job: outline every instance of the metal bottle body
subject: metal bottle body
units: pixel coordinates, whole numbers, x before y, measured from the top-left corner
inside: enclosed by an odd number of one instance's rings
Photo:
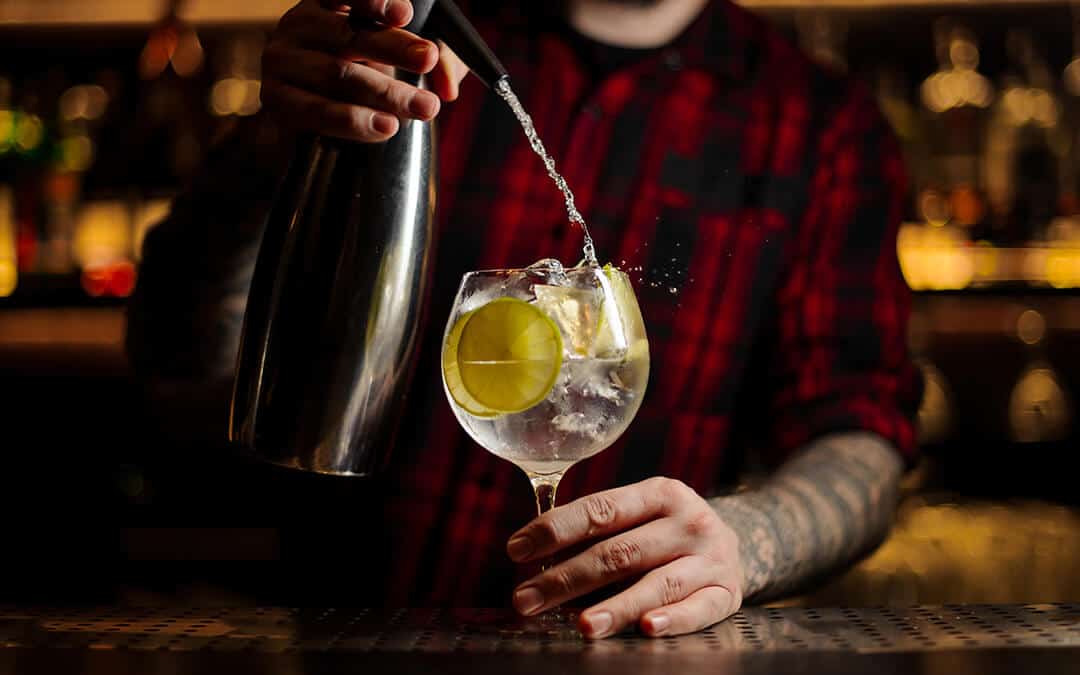
[[[435,129],[430,122],[403,120],[398,134],[380,144],[357,144],[317,137],[301,145],[269,218],[252,281],[239,354],[229,424],[229,440],[267,461],[302,470],[341,475],[371,475],[385,462],[401,415],[415,359],[423,305],[428,289],[436,189]]]

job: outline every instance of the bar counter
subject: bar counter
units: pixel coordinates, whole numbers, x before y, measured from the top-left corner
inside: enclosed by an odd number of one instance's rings
[[[494,630],[502,615],[494,610],[403,610],[247,608],[239,609],[158,608],[34,609],[10,607],[0,610],[0,673],[203,674],[261,672],[279,674],[360,673],[606,673],[714,673],[723,674],[808,673],[1047,674],[1080,672],[1080,603],[1031,605],[954,605],[899,608],[746,608],[725,622],[698,633],[676,638],[650,639],[630,632],[602,641],[546,637]]]

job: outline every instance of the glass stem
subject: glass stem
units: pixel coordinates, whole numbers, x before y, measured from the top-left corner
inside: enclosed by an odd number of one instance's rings
[[[530,476],[530,481],[533,487],[536,499],[538,515],[542,515],[555,507],[556,495],[557,487],[562,477],[561,473],[552,475],[538,476]],[[541,571],[547,570],[554,564],[554,560],[551,556],[541,561]]]

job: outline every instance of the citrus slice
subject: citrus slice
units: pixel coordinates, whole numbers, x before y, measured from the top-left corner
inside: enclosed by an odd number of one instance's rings
[[[562,362],[563,343],[558,327],[540,308],[515,298],[499,298],[463,316],[452,328],[443,355],[444,374],[450,394],[463,409],[477,416],[491,416],[524,411],[544,400],[555,384]]]
[[[604,287],[604,302],[601,307],[596,339],[593,344],[592,356],[606,356],[612,354],[626,354],[630,344],[631,336],[627,335],[627,330],[633,323],[635,317],[640,315],[635,294],[628,277],[609,263],[603,267],[603,278],[599,281]]]
[[[474,399],[465,388],[462,382],[457,358],[461,335],[464,327],[475,311],[464,314],[455,324],[447,337],[443,352],[442,363],[445,383],[450,394],[454,401],[463,409],[474,416],[488,418],[497,416],[499,413],[484,406]]]

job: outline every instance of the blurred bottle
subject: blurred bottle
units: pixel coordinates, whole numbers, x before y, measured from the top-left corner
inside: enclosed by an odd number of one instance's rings
[[[1053,78],[1045,60],[1039,55],[1029,31],[1011,30],[1007,36],[1008,68],[1003,80],[1001,96],[994,108],[992,120],[987,132],[984,160],[996,230],[1012,244],[1046,241],[1048,228],[1057,213],[1062,189],[1060,167],[1068,155],[1068,138],[1061,121],[1061,105],[1053,90]]]
[[[1060,441],[1068,436],[1072,417],[1072,404],[1059,375],[1047,357],[1045,346],[1047,323],[1045,316],[1035,309],[1026,309],[1018,315],[1016,326],[1016,337],[1026,347],[1028,363],[1015,384],[1009,401],[1009,419],[1013,439],[1021,443],[1034,443]]]
[[[974,32],[948,19],[941,19],[934,24],[934,42],[939,68],[923,82],[920,93],[924,105],[929,113],[928,122],[930,146],[936,149],[933,164],[928,171],[927,186],[917,201],[924,220],[932,224],[948,223],[964,230],[966,239],[973,240],[984,238],[983,223],[986,210],[980,164],[983,132],[987,119],[986,109],[990,106],[994,93],[992,85],[978,70],[980,54]]]

